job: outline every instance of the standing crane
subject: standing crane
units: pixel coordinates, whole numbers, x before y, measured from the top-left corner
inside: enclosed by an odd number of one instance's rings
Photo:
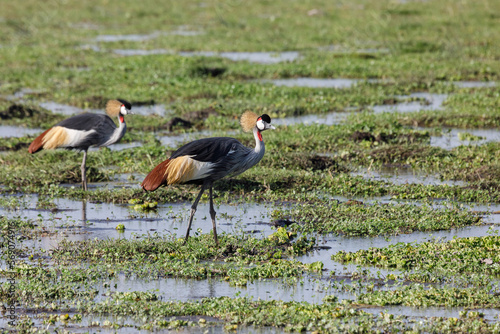
[[[181,147],[172,154],[170,158],[160,163],[146,176],[141,185],[144,190],[153,191],[162,185],[167,185],[189,183],[202,183],[201,189],[192,205],[190,217],[184,243],[187,242],[194,214],[197,208],[198,203],[204,191],[208,188],[210,197],[210,213],[212,221],[215,243],[218,245],[215,217],[216,213],[213,205],[212,186],[214,182],[227,176],[237,176],[258,163],[264,155],[265,147],[261,132],[270,129],[276,129],[271,124],[271,118],[266,114],[259,116],[251,111],[247,111],[241,116],[240,123],[245,132],[253,131],[256,144],[254,149],[248,148],[235,139],[227,137],[218,137],[195,140]]]
[[[69,118],[62,121],[40,134],[29,146],[29,153],[35,153],[43,149],[54,149],[59,148],[83,150],[83,161],[81,166],[82,182],[82,186],[85,191],[87,190],[86,167],[87,152],[90,147],[108,146],[117,142],[122,138],[126,131],[126,124],[124,119],[124,115],[131,114],[131,104],[124,99],[108,100],[106,107],[106,111],[107,115],[88,113],[83,113]],[[111,117],[118,117],[119,126],[117,127]]]

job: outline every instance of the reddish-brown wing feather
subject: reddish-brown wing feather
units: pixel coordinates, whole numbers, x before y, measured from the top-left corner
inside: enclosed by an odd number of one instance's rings
[[[143,181],[141,185],[144,190],[151,191],[155,190],[163,184],[167,184],[167,178],[166,171],[170,162],[171,161],[167,159],[155,167],[146,177]]]
[[[53,129],[51,128],[48,129],[41,134],[30,144],[29,149],[29,153],[33,154],[39,151],[43,148],[44,143],[43,139],[46,134]]]

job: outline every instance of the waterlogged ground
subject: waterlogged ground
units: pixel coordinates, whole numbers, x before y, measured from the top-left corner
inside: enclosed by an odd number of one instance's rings
[[[323,1],[255,3],[250,7],[238,2],[176,2],[164,5],[148,0],[138,3],[126,0],[112,5],[97,1],[40,3],[31,0],[0,5],[0,56],[7,66],[0,67],[0,224],[3,236],[0,281],[3,307],[0,319],[1,331],[36,332],[142,333],[176,331],[189,333],[376,332],[412,332],[447,333],[500,331],[500,257],[500,136],[498,40],[498,1],[393,1],[333,3]],[[199,190],[197,186],[177,186],[146,193],[139,186],[146,174],[186,141],[212,136],[232,136],[251,147],[255,139],[241,131],[237,118],[247,109],[269,114],[277,130],[265,132],[266,154],[259,164],[235,179],[219,181],[214,188],[220,247],[214,244],[207,195],[203,196],[195,216],[189,241],[183,243],[192,202]],[[119,144],[90,151],[88,161],[89,192],[80,190],[81,153],[59,150],[28,154],[27,148],[36,135],[65,118],[83,112],[101,113],[108,98],[124,98],[132,102],[135,115],[127,116],[127,133]],[[15,326],[9,325],[9,307],[15,306]]]

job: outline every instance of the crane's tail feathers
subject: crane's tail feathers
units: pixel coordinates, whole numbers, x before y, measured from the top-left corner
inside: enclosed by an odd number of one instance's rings
[[[52,127],[41,134],[30,144],[29,149],[29,153],[33,154],[43,149],[44,144],[47,140],[43,138],[47,135],[48,132],[52,130]]]
[[[167,178],[166,171],[169,165],[170,161],[171,160],[167,159],[155,167],[146,177],[143,181],[141,185],[144,190],[149,191],[153,191],[162,185],[167,183]]]

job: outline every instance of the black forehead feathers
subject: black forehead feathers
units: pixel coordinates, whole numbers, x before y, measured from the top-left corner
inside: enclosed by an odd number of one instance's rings
[[[119,101],[127,108],[125,109],[131,110],[132,108],[132,107],[131,103],[123,99],[116,99]]]
[[[263,121],[267,123],[271,123],[271,119],[269,115],[265,114],[264,114],[261,116],[260,117]]]

